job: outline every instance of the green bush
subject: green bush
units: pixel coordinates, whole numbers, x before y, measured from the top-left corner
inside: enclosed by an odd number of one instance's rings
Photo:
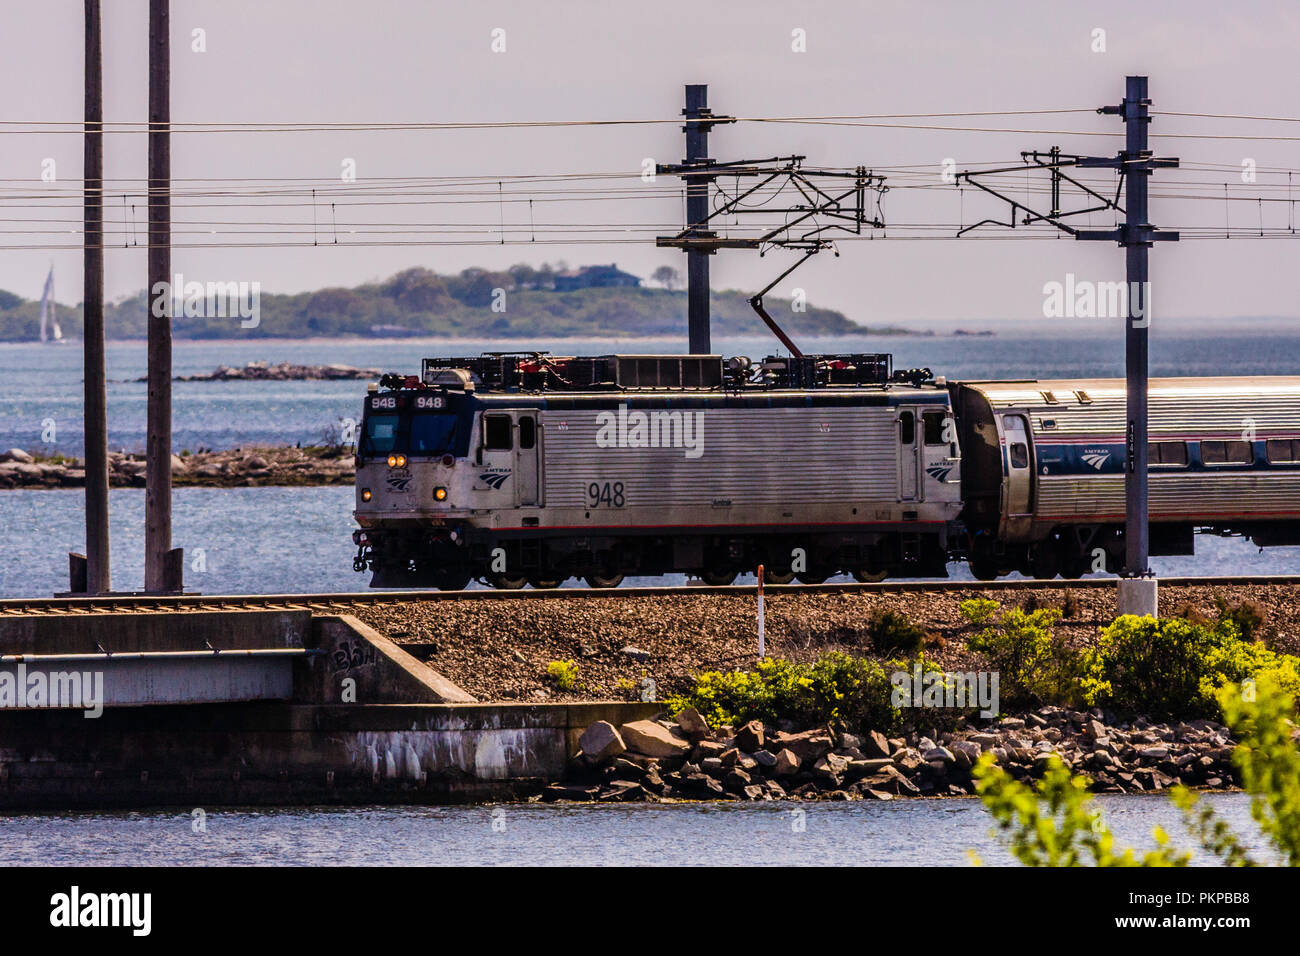
[[[981,608],[971,608],[989,624],[970,639],[968,647],[987,656],[999,676],[1000,694],[1004,705],[1033,705],[1053,701],[1068,701],[1074,694],[1072,684],[1075,656],[1055,639],[1052,629],[1063,613],[1057,608],[1043,608],[1029,612],[1019,608],[1006,609],[996,621]],[[963,614],[966,605],[976,602],[963,602]]]
[[[577,686],[578,665],[572,660],[567,661],[552,661],[548,663],[546,671],[548,677],[554,681],[558,689],[568,692],[574,690]]]
[[[959,611],[962,617],[970,624],[979,625],[987,624],[995,613],[1001,608],[998,601],[990,599],[973,598],[960,602]]]
[[[1244,642],[1234,618],[1226,615],[1213,624],[1200,624],[1185,618],[1157,619],[1127,615],[1103,630],[1098,643],[1083,653],[1080,686],[1084,704],[1155,716],[1221,716],[1218,693],[1226,684],[1269,679],[1290,697],[1300,696],[1300,658],[1271,651],[1261,643]]]
[[[920,652],[925,640],[925,633],[903,614],[890,610],[884,610],[873,615],[867,624],[867,633],[874,650],[880,655],[899,654],[916,654]]]
[[[1252,641],[1263,626],[1267,619],[1267,610],[1257,601],[1246,598],[1233,605],[1217,594],[1214,599],[1219,616],[1219,620],[1229,622],[1235,626],[1243,641]]]
[[[1009,849],[1020,862],[1032,866],[1079,866],[1089,862],[1098,866],[1184,866],[1190,861],[1190,854],[1172,849],[1162,829],[1152,830],[1157,848],[1140,857],[1131,849],[1118,850],[1099,811],[1092,807],[1088,778],[1071,774],[1054,755],[1041,779],[1028,787],[996,765],[992,753],[984,754],[973,771],[979,797],[1010,844]],[[1233,758],[1241,771],[1243,788],[1251,795],[1251,815],[1284,864],[1300,867],[1300,756],[1292,737],[1296,700],[1265,675],[1253,689],[1231,684],[1219,689],[1216,700],[1239,744]],[[1169,795],[1182,812],[1186,826],[1208,852],[1230,866],[1257,866],[1241,837],[1185,787],[1175,787]]]
[[[901,710],[891,702],[891,675],[896,669],[911,673],[913,661],[894,661],[887,664],[841,652],[829,652],[813,663],[795,663],[782,659],[759,660],[754,671],[708,671],[696,676],[693,689],[668,699],[668,711],[674,715],[690,705],[714,725],[729,724],[738,725],[752,719],[773,722],[787,720],[804,727],[823,726],[833,721],[861,730],[872,729],[890,732],[901,726]],[[928,664],[923,664],[924,673],[934,669]]]

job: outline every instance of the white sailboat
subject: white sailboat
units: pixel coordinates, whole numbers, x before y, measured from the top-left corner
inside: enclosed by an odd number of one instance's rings
[[[40,320],[40,341],[43,343],[48,341],[63,342],[63,334],[57,320],[55,299],[53,266],[51,265],[43,290],[41,303]]]

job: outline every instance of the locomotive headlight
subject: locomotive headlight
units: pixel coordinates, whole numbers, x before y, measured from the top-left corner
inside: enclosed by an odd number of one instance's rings
[[[398,454],[394,455],[390,455],[387,460],[388,467],[405,467],[407,460],[405,455]]]
[[[372,494],[371,490],[367,488],[363,488],[361,492],[361,498],[363,502],[368,502],[372,499]]]
[[[396,456],[397,458],[397,467],[405,467],[407,463],[406,456],[400,454]]]
[[[437,501],[444,501],[447,497],[447,488],[439,486],[434,489],[434,496]]]
[[[390,455],[387,459],[387,463],[390,468],[397,466],[398,458],[394,455]]]

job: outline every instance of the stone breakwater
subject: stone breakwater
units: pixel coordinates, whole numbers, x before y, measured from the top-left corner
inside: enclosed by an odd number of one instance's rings
[[[591,802],[690,800],[887,800],[903,797],[965,796],[976,793],[971,768],[983,753],[991,751],[1000,765],[1021,782],[1042,776],[1053,753],[1072,771],[1091,777],[1094,792],[1154,792],[1179,784],[1200,789],[1230,789],[1238,783],[1231,757],[1235,745],[1225,727],[1208,720],[1168,723],[1112,722],[1100,711],[1080,712],[1047,706],[1019,717],[1006,717],[985,727],[890,738],[878,732],[857,735],[828,728],[773,730],[754,720],[737,729],[729,726],[711,727],[692,709],[683,710],[675,723],[663,719],[634,721],[618,727],[600,720],[585,730],[565,780],[545,788],[540,799]]]
[[[264,380],[268,381],[327,380],[378,380],[382,370],[360,368],[342,364],[304,365],[282,362],[272,365],[264,361],[255,361],[242,367],[220,366],[212,372],[188,376],[179,376],[173,379],[178,382]],[[147,376],[134,380],[138,382],[147,382]]]
[[[173,455],[171,459],[172,482],[176,486],[239,487],[268,485],[291,486],[309,486],[351,484],[354,479],[354,459],[351,452],[326,448],[259,447],[255,448],[205,452],[185,456]],[[68,458],[39,459],[19,448],[0,454],[0,489],[27,488],[68,488],[85,487],[84,460]],[[109,487],[145,487],[146,463],[142,455],[114,452],[109,455]]]

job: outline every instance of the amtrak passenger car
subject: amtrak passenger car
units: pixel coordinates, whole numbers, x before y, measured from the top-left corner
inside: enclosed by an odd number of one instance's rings
[[[609,356],[564,358],[529,354],[426,361],[421,377],[388,376],[367,397],[358,450],[355,568],[372,571],[372,586],[461,588],[474,578],[500,588],[553,587],[574,576],[596,587],[616,586],[625,575],[691,574],[720,585],[763,563],[769,582],[817,582],[846,571],[864,580],[893,575],[942,575],[956,541],[961,504],[961,452],[948,389],[918,374],[894,375],[887,356],[859,355],[724,360],[719,356]]]
[[[1125,382],[1121,380],[1055,380],[1045,381],[955,383],[951,386],[965,460],[963,491],[971,568],[983,580],[1016,569],[1037,578],[1075,577],[1093,570],[1118,570],[1124,553],[1126,438]],[[1245,535],[1261,546],[1300,543],[1300,378],[1291,377],[1153,378],[1149,385],[1149,524],[1151,554],[1192,554],[1195,531]]]

